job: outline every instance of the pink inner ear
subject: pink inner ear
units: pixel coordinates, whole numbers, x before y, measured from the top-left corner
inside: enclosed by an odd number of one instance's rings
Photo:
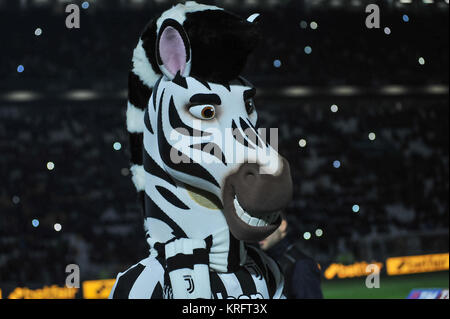
[[[178,31],[174,28],[168,25],[164,30],[160,38],[159,48],[160,52],[160,56],[165,67],[172,75],[176,75],[177,72],[183,73],[186,65],[186,52],[184,43],[182,38]]]

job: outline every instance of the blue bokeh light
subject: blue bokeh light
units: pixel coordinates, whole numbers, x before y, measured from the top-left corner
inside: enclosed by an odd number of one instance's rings
[[[120,150],[122,146],[120,142],[115,142],[113,145],[114,150],[116,150],[116,151]]]
[[[24,70],[24,66],[23,65],[19,65],[17,68],[17,72],[22,73]]]
[[[37,227],[39,226],[39,220],[35,219],[33,219],[32,222],[32,226],[36,228]]]
[[[89,8],[89,2],[85,1],[84,1],[81,6],[82,6],[83,9],[85,9]]]
[[[335,160],[333,163],[333,167],[335,168],[339,168],[341,165],[340,161],[339,160]]]
[[[306,54],[310,54],[312,52],[312,48],[309,46],[305,46],[304,51]]]
[[[281,61],[277,59],[273,61],[273,63],[274,67],[278,68],[281,67]]]
[[[409,22],[409,16],[405,14],[402,16],[403,21],[405,22]]]
[[[360,209],[359,205],[356,204],[352,206],[352,210],[353,212],[358,213]]]

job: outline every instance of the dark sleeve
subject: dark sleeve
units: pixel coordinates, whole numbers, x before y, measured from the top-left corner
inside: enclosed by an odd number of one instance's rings
[[[322,299],[323,297],[321,286],[321,276],[320,271],[317,264],[314,260],[307,258],[309,259],[301,259],[296,262],[292,272],[291,283],[291,292],[292,298],[299,299]]]

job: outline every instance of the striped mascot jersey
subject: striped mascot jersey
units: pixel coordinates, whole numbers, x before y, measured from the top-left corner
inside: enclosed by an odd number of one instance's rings
[[[292,191],[288,162],[270,144],[257,124],[258,117],[253,99],[257,93],[255,87],[241,76],[248,55],[257,45],[259,33],[254,13],[246,20],[219,7],[189,1],[174,6],[149,22],[142,33],[133,52],[132,65],[129,75],[129,90],[127,110],[127,129],[130,135],[131,166],[130,170],[144,213],[144,226],[150,250],[150,256],[119,274],[109,298],[170,299],[174,298],[255,299],[283,298],[284,279],[277,264],[257,248],[245,246],[244,241],[260,241],[274,232],[281,222],[280,212],[286,205]],[[211,49],[220,47],[220,54],[211,54]],[[245,176],[256,177],[251,184]]]
[[[211,299],[285,299],[283,292],[284,284],[283,276],[277,263],[258,249],[247,245],[247,257],[244,265],[239,267],[237,271],[228,273],[210,272],[210,279],[212,295]],[[110,298],[119,299],[160,299],[164,298],[164,277],[165,269],[159,258],[149,257],[131,267],[123,273],[119,273],[110,295]]]

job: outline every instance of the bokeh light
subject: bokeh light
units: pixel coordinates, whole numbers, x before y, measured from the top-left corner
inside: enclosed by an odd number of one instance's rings
[[[17,72],[22,73],[24,70],[24,66],[23,65],[19,65],[17,68]]]
[[[420,65],[424,65],[425,63],[425,59],[422,57],[421,56],[418,60],[418,61]]]
[[[405,22],[409,22],[409,16],[406,14],[405,13],[402,17],[403,21]]]
[[[368,135],[369,140],[373,141],[374,140],[376,139],[376,134],[374,132],[370,132]]]
[[[311,54],[312,50],[313,49],[309,46],[305,46],[304,51],[306,54]]]
[[[54,226],[54,230],[58,232],[61,231],[62,227],[62,225],[58,223],[55,223]]]
[[[281,67],[281,61],[278,59],[277,59],[273,61],[273,64],[275,68],[277,68]]]
[[[299,146],[303,148],[304,147],[305,147],[307,143],[305,139],[300,139],[299,142]]]
[[[18,204],[20,203],[20,197],[15,195],[15,196],[12,197],[12,202],[17,205]]]
[[[51,161],[47,162],[47,166],[46,164],[48,170],[53,170],[55,168],[55,164]]]
[[[36,228],[37,227],[39,226],[39,220],[37,219],[33,219],[32,222],[32,226]]]
[[[122,168],[121,170],[121,174],[124,176],[128,176],[130,172],[128,168]]]
[[[305,232],[303,235],[303,237],[305,240],[309,240],[311,237],[311,233],[309,232]]]
[[[42,33],[42,29],[40,28],[36,28],[34,33],[36,36],[40,36]]]
[[[317,237],[321,237],[323,234],[323,230],[319,228],[317,230],[316,228],[315,234]]]
[[[83,9],[88,9],[89,7],[89,2],[85,1],[84,1],[81,6],[82,6]]]
[[[310,23],[310,28],[314,30],[315,30],[319,27],[318,26],[317,22],[313,21]]]
[[[360,206],[356,204],[352,206],[352,210],[354,213],[358,213],[360,209]]]
[[[331,105],[330,110],[334,113],[338,111],[338,106],[336,104],[332,104],[334,105]]]
[[[113,149],[117,151],[121,149],[122,146],[120,142],[115,142],[113,145]]]
[[[339,160],[335,160],[334,162],[333,160],[333,166],[334,168],[338,168],[342,165],[341,164]]]

